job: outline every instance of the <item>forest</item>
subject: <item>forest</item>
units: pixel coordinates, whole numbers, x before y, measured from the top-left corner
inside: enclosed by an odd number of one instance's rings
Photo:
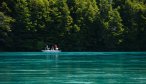
[[[65,51],[146,51],[146,0],[0,0],[0,52],[7,51],[41,51],[47,45],[52,45],[57,44],[60,50]]]

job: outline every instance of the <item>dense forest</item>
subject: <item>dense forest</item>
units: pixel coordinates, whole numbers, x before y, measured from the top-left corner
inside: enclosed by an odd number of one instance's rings
[[[146,0],[0,0],[0,51],[39,51],[43,49],[46,45],[50,45],[57,44],[62,51],[146,51]]]

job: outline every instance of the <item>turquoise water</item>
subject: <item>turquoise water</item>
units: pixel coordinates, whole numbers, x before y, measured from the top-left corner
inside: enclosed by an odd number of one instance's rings
[[[69,52],[53,53],[33,52],[17,52],[13,53],[7,52],[1,52],[0,55],[0,84],[146,84],[146,52]]]

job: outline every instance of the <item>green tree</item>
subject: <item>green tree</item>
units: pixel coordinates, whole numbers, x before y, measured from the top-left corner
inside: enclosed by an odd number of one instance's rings
[[[102,33],[102,38],[101,36],[104,46],[105,44],[105,49],[110,50],[118,49],[119,46],[122,41],[122,35],[124,28],[123,30],[122,20],[117,8],[115,9],[112,8],[112,4],[108,1],[104,0],[105,1],[101,0],[100,3],[100,18],[102,26],[101,25],[102,29],[103,29],[101,35]]]
[[[15,45],[15,49],[18,50],[27,50],[27,48],[26,44],[28,44],[28,40],[27,39],[29,35],[29,34],[26,33],[32,28],[32,22],[30,20],[30,12],[28,6],[28,2],[25,0],[15,0],[14,2],[13,0],[14,7],[12,8],[13,12],[11,16],[15,19],[15,23],[13,25],[14,28],[12,30],[13,34],[12,32],[13,37],[12,35],[13,41],[13,48]]]
[[[9,42],[10,41],[9,34],[10,33],[12,29],[11,28],[11,23],[15,22],[14,21],[11,17],[6,16],[4,13],[0,12],[0,50],[7,49],[5,48],[9,47],[8,41]]]
[[[39,50],[43,48],[46,44],[45,44],[47,41],[48,37],[48,33],[47,29],[49,26],[50,22],[50,18],[49,13],[50,13],[49,2],[48,0],[28,0],[28,4],[29,2],[28,6],[30,11],[30,19],[32,23],[32,28],[30,32],[31,34],[30,38],[34,40],[30,41],[33,43],[33,49]]]
[[[21,51],[32,51],[41,50],[47,44],[56,44],[60,45],[62,50],[69,51],[67,50],[74,51],[87,51],[122,50],[135,50],[139,51],[142,50],[146,50],[146,45],[145,47],[146,39],[146,1],[144,0],[0,0],[0,39],[1,45],[4,44],[3,46],[0,46],[0,50],[10,50],[15,48],[14,52],[18,50]]]
[[[125,26],[124,41],[124,46],[123,44],[124,48],[126,48],[128,50],[144,50],[145,48],[144,49],[145,45],[142,43],[145,42],[145,35],[144,37],[145,33],[144,35],[145,29],[145,16],[146,18],[145,13],[146,7],[144,3],[142,1],[132,0],[134,1],[130,0],[129,1],[125,1],[124,7],[122,7],[122,10],[125,10],[123,11],[121,11],[121,15],[123,19],[123,25]]]
[[[99,10],[97,5],[95,4],[97,4],[95,0],[81,0],[83,1],[77,0],[71,0],[73,1],[68,0],[67,3],[69,7],[71,14],[70,14],[73,19],[73,25],[71,30],[70,31],[71,34],[68,36],[72,38],[71,40],[70,38],[70,42],[73,42],[69,44],[74,48],[74,50],[82,51],[80,50],[94,50],[91,48],[95,46],[97,44],[93,44],[93,42],[97,41],[95,40],[96,38],[94,39],[90,39],[95,37],[95,35],[91,37],[90,36],[96,28],[94,28],[95,26],[95,21],[97,18],[99,12],[98,12]]]
[[[68,40],[66,39],[67,35],[71,29],[72,28],[72,24],[73,20],[71,16],[70,17],[70,12],[68,6],[66,2],[66,0],[60,0],[62,1],[58,0],[50,0],[49,3],[50,12],[49,15],[51,18],[50,22],[47,28],[48,34],[49,32],[48,41],[49,43],[54,44],[52,43],[58,44],[62,46],[62,49],[66,48],[65,47],[67,48],[66,44],[68,43],[64,43]]]

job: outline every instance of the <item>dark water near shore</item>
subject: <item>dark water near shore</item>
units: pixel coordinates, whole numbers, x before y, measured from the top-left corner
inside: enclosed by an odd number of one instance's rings
[[[6,52],[1,52],[0,55],[0,84],[146,84],[146,52],[69,52],[53,53],[33,52],[12,52],[14,53]]]

